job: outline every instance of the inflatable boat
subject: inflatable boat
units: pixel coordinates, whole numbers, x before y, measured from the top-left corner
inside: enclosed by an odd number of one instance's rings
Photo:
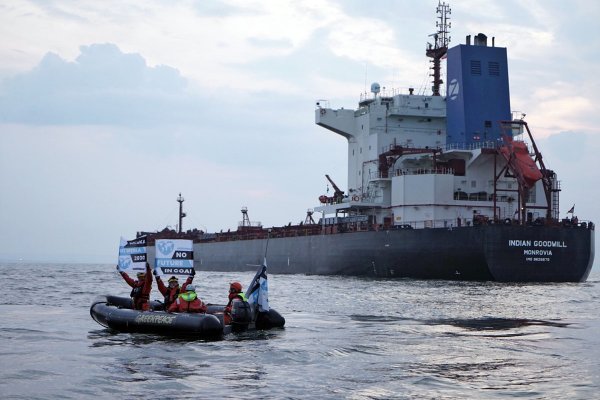
[[[182,336],[200,339],[219,339],[224,335],[233,332],[240,332],[255,329],[263,330],[285,326],[285,318],[272,308],[267,312],[256,313],[254,318],[250,309],[232,309],[232,324],[224,325],[223,316],[224,305],[208,305],[207,314],[189,313],[165,313],[163,304],[157,301],[150,301],[150,311],[133,310],[131,298],[106,295],[97,298],[90,307],[90,314],[93,319],[102,326],[122,332],[152,333],[170,336]]]

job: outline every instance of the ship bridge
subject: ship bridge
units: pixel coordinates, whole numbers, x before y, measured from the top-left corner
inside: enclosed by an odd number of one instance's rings
[[[355,127],[354,120],[355,112],[352,110],[338,109],[340,110],[333,110],[329,108],[322,108],[318,102],[317,105],[317,109],[315,112],[317,125],[319,125],[336,133],[348,139],[354,137],[355,133]]]
[[[326,101],[321,100],[316,103],[315,118],[316,124],[332,131],[348,139],[370,132],[370,128],[381,130],[385,133],[397,133],[403,126],[407,129],[419,130],[418,126],[410,128],[411,122],[421,123],[430,122],[434,119],[442,119],[446,117],[446,102],[444,97],[436,96],[427,96],[399,93],[392,96],[379,96],[375,95],[371,98],[361,97],[357,111],[343,108],[334,110],[326,106]],[[366,127],[365,122],[369,123]],[[359,120],[361,124],[357,125]]]

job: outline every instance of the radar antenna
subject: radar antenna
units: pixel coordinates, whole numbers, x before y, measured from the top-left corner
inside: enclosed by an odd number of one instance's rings
[[[448,49],[448,45],[450,41],[449,30],[451,23],[449,22],[451,11],[449,4],[439,2],[436,11],[438,15],[436,23],[437,32],[431,35],[434,39],[434,44],[427,43],[426,56],[432,58],[431,62],[433,63],[431,68],[434,72],[429,76],[433,76],[433,82],[432,91],[434,96],[440,96],[440,87],[443,82],[440,76],[440,66],[441,60],[446,54]]]

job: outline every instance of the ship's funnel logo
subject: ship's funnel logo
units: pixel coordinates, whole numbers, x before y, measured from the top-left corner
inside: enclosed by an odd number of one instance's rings
[[[450,82],[448,86],[448,95],[450,99],[450,100],[454,100],[458,97],[459,91],[459,84],[458,80],[454,78]]]
[[[174,247],[174,243],[170,241],[166,242],[159,242],[158,247],[159,250],[161,254],[166,255],[168,255],[173,251]]]

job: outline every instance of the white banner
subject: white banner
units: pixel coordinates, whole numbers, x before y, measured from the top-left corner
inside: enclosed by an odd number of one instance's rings
[[[187,276],[191,275],[194,267],[193,262],[193,241],[182,239],[158,239],[155,244],[155,269],[158,276],[169,276],[178,275]]]
[[[139,272],[146,272],[146,266],[147,256],[146,237],[128,241],[121,236],[120,242],[118,264],[120,271],[128,273],[128,275],[133,276]]]

